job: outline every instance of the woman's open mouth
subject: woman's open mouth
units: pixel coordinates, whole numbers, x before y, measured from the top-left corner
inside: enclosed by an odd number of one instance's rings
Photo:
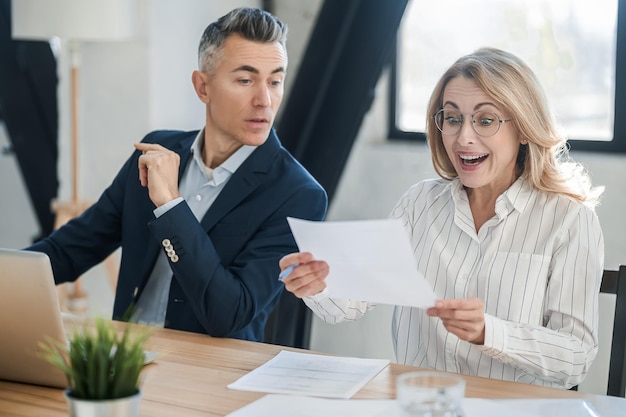
[[[478,165],[488,158],[490,154],[472,155],[462,155],[460,154],[458,155],[463,165],[470,166],[474,166]]]

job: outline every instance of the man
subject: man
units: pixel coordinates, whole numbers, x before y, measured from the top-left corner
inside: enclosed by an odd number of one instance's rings
[[[259,9],[241,8],[232,11],[207,27],[199,44],[199,70],[192,73],[193,86],[199,98],[206,106],[205,128],[198,132],[157,131],[146,136],[95,205],[44,240],[28,248],[49,254],[57,283],[72,281],[122,245],[122,256],[113,314],[114,319],[126,318],[155,325],[218,336],[262,341],[266,318],[275,305],[282,290],[282,284],[278,279],[278,259],[297,248],[286,221],[287,215],[321,221],[326,214],[327,200],[325,191],[280,144],[271,126],[282,99],[287,59],[285,44],[286,26],[275,17]]]

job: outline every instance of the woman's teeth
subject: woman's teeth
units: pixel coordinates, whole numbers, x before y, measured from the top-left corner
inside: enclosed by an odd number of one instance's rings
[[[489,154],[483,154],[481,155],[459,155],[460,158],[465,165],[476,165],[480,163],[489,156],[487,155]]]

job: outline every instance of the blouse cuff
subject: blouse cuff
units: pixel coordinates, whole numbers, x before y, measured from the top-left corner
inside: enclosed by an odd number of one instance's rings
[[[493,316],[485,314],[485,334],[483,346],[477,346],[481,351],[490,356],[495,358],[505,352],[507,348],[507,330],[504,321]]]
[[[313,302],[318,302],[326,298],[328,298],[328,294],[329,292],[328,287],[326,287],[320,292],[311,296],[303,297],[307,300],[309,300]]]

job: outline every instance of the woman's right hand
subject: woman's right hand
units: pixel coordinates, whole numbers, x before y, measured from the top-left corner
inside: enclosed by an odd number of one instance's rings
[[[278,262],[281,269],[281,273],[293,265],[297,265],[289,274],[282,279],[286,289],[297,297],[301,298],[314,295],[324,290],[326,287],[325,279],[329,272],[329,265],[324,261],[315,259],[311,253],[305,252],[299,252],[286,255]]]

